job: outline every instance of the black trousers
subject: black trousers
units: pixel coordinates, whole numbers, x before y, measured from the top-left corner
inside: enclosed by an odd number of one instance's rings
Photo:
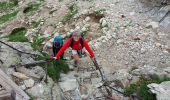
[[[58,53],[62,46],[56,48],[56,46],[55,48],[53,44],[53,54],[54,56]],[[62,59],[64,59],[64,51],[60,57]]]

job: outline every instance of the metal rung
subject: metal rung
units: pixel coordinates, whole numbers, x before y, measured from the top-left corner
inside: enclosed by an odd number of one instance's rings
[[[91,78],[87,77],[89,78],[84,78],[83,81],[83,83],[88,83],[92,84]]]
[[[88,69],[87,67],[87,72],[95,71],[95,68],[93,67],[89,67]]]
[[[94,78],[98,78],[99,76],[97,72],[91,73],[91,76],[89,77]]]

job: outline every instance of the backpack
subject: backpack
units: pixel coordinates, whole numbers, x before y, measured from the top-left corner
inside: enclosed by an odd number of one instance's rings
[[[71,33],[69,37],[70,39],[71,37],[71,41],[70,46],[72,49],[73,43],[74,41],[72,35],[73,37],[73,33]],[[83,49],[84,46],[83,39],[84,38],[82,33],[80,39],[80,43]]]
[[[53,42],[53,46],[56,48],[60,48],[63,44],[63,39],[61,35],[59,35],[55,37]]]

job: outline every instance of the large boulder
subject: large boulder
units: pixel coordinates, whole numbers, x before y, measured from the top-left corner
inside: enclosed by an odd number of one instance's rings
[[[33,86],[34,84],[34,80],[30,78],[31,79],[25,80],[24,79],[24,83],[27,88],[29,88]]]
[[[29,89],[26,90],[26,92],[32,96],[32,97],[37,99],[37,100],[41,99],[39,100],[52,100],[52,96],[51,91],[53,87],[54,83],[54,81],[50,78],[48,78],[47,84],[43,82],[37,84]]]
[[[169,100],[170,96],[170,81],[164,81],[166,82],[161,82],[163,83],[159,84],[154,83],[147,85],[150,89],[151,92],[155,94],[156,94],[156,96],[157,100]]]
[[[14,65],[20,62],[20,61],[27,62],[31,60],[32,61],[31,57],[30,59],[31,55],[26,55],[22,53],[21,52],[21,56],[17,51],[13,49],[12,49],[9,47],[3,44],[1,46],[0,59],[1,59],[3,63],[2,66],[7,67],[12,66],[10,65]],[[4,42],[6,43],[13,47],[14,47],[19,50],[25,52],[29,53],[33,53],[33,54],[35,53],[32,48],[30,44],[30,43],[13,42]],[[21,59],[20,56],[22,57]]]
[[[146,65],[138,69],[136,69],[132,71],[132,75],[137,76],[141,76],[147,78],[155,79],[160,78],[161,79],[167,76],[167,72],[162,69],[158,68],[159,67]]]
[[[63,82],[60,82],[59,84],[61,88],[63,91],[64,92],[71,90],[75,90],[78,86],[78,83],[76,79],[68,79]]]

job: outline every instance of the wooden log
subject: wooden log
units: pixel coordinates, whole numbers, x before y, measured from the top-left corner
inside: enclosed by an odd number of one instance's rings
[[[0,83],[2,86],[3,87],[8,91],[11,92],[13,92],[21,96],[22,98],[19,100],[28,100],[31,98],[21,89],[19,89],[21,88],[17,86],[4,72],[0,69],[0,77],[1,75],[0,79]],[[15,96],[14,97],[15,99]]]

